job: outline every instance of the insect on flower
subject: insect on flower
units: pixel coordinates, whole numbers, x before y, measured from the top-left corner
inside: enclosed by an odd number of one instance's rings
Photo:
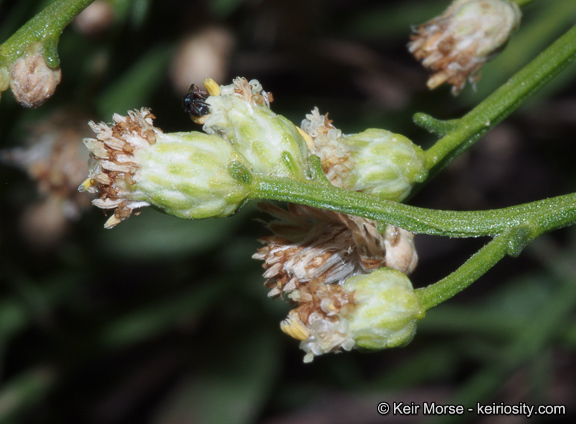
[[[198,121],[193,118],[201,118],[209,113],[209,105],[205,102],[209,94],[205,91],[200,89],[194,84],[192,84],[189,89],[188,93],[183,97],[182,104],[184,111],[190,114],[193,120]]]

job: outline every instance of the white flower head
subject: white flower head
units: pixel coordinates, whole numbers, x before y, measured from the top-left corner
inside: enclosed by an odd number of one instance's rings
[[[433,89],[444,83],[452,84],[452,94],[456,95],[461,91],[467,80],[473,84],[478,80],[480,70],[485,62],[493,58],[505,45],[513,32],[520,25],[521,15],[519,7],[515,2],[507,0],[455,0],[442,15],[418,27],[408,46],[410,52],[428,69],[433,73],[427,84],[429,88]]]
[[[249,186],[233,178],[228,168],[233,162],[245,166],[246,161],[222,138],[197,132],[166,134],[153,125],[154,115],[146,108],[129,112],[126,117],[115,113],[113,125],[89,123],[98,137],[84,140],[92,155],[89,178],[80,186],[80,190],[98,194],[99,198],[93,200],[93,204],[103,209],[114,209],[114,214],[104,226],[109,229],[129,217],[135,210],[152,205],[169,214],[184,218],[201,218],[226,216],[236,211],[249,195]]]

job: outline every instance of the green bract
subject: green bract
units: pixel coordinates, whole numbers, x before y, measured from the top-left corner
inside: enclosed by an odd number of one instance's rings
[[[369,349],[380,349],[403,346],[410,342],[415,334],[417,321],[424,317],[425,311],[414,292],[411,282],[406,275],[398,271],[387,268],[382,268],[369,274],[350,277],[343,284],[343,290],[347,292],[353,292],[355,308],[345,315],[348,320],[348,333],[355,341],[357,347]]]
[[[146,206],[154,206],[169,214],[184,218],[224,217],[234,212],[243,203],[250,193],[249,174],[243,179],[233,177],[230,171],[233,167],[237,174],[247,168],[247,162],[227,141],[217,136],[198,132],[165,134],[152,124],[154,117],[148,109],[144,109],[129,112],[127,116],[114,115],[114,125],[89,123],[96,134],[97,139],[86,139],[85,143],[91,152],[92,161],[89,178],[80,186],[80,190],[96,193],[101,197],[92,202],[103,209],[114,209],[114,214],[104,226],[110,228],[129,217],[133,210]]]
[[[249,187],[233,178],[228,171],[228,166],[233,162],[245,163],[244,159],[224,140],[219,137],[196,132],[180,133],[160,134],[155,144],[146,149],[139,150],[134,156],[139,166],[136,176],[138,181],[130,189],[134,199],[146,201],[169,214],[184,218],[224,217],[233,213],[242,204],[249,194]]]
[[[427,175],[427,170],[425,166],[425,156],[423,150],[401,134],[394,134],[389,131],[380,129],[369,129],[360,133],[343,137],[342,142],[349,146],[351,153],[351,160],[355,163],[350,172],[343,180],[345,188],[351,188],[389,200],[401,201],[409,194],[413,184],[424,181]]]

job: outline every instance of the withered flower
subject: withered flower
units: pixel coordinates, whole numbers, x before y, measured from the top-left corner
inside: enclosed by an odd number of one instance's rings
[[[281,324],[281,329],[287,334],[301,341],[300,348],[306,352],[303,362],[311,362],[315,356],[357,348],[376,350],[402,346],[410,342],[415,335],[417,322],[424,317],[425,311],[414,292],[411,282],[403,273],[387,268],[382,268],[367,274],[350,277],[340,284],[326,284],[315,280],[291,294],[297,306],[289,312],[288,316]]]
[[[384,234],[379,233],[377,222],[368,219],[300,205],[289,204],[286,210],[269,203],[262,203],[259,207],[277,219],[267,224],[273,235],[260,239],[265,245],[252,257],[264,261],[266,284],[270,289],[269,297],[283,296],[296,305],[287,318],[280,326],[283,331],[293,337],[301,340],[307,351],[306,362],[323,353],[349,350],[356,344],[347,331],[347,320],[342,320],[341,311],[354,303],[354,293],[343,291],[343,284],[351,276],[366,275],[381,267],[393,267],[405,273],[411,272],[416,267],[417,257],[413,241],[413,234],[393,226],[388,226]]]
[[[393,226],[389,226],[384,235],[378,232],[378,224],[374,221],[363,218],[296,204],[289,204],[287,211],[271,203],[260,203],[259,208],[277,218],[267,225],[274,234],[260,239],[264,244],[252,258],[264,260],[266,285],[272,289],[269,296],[275,296],[292,291],[313,280],[317,280],[327,284],[340,283],[352,275],[363,274],[384,266],[394,267],[405,273],[409,273],[416,267],[417,257],[413,241],[413,234]]]

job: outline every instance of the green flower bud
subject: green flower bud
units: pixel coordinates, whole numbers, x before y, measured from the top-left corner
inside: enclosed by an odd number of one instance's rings
[[[491,59],[505,46],[513,31],[517,29],[520,23],[521,15],[520,9],[516,3],[508,0],[455,0],[442,15],[418,27],[408,46],[410,51],[425,67],[434,73],[427,82],[429,88],[433,89],[446,82],[452,85],[452,94],[457,95],[464,86],[467,79],[473,84],[479,77],[479,72],[484,63]]]
[[[231,85],[219,87],[219,94],[214,94],[207,98],[206,102],[209,106],[209,113],[204,120],[204,130],[210,134],[218,134],[230,142],[248,161],[254,172],[271,175],[301,178],[305,175],[307,152],[306,142],[296,126],[286,118],[271,111],[269,105],[272,95],[263,91],[259,82],[255,80],[249,82],[244,78],[236,78]],[[214,91],[210,86],[212,82],[210,79],[206,85],[210,93]]]
[[[139,111],[129,112],[128,116],[114,115],[114,125],[111,127],[103,123],[90,125],[97,135],[97,139],[86,139],[85,144],[90,149],[92,158],[89,178],[80,186],[79,190],[97,193],[100,197],[92,202],[102,209],[115,209],[114,214],[105,225],[109,229],[129,217],[133,210],[148,206],[154,206],[169,214],[182,218],[194,218],[221,217],[232,214],[246,199],[250,193],[249,174],[243,183],[228,171],[233,167],[246,169],[246,160],[222,138],[197,132],[165,134],[151,124],[154,117],[145,107]]]
[[[344,135],[328,120],[327,115],[320,115],[316,107],[302,123],[302,128],[310,136],[309,145],[310,151],[320,157],[324,171],[328,179],[333,185],[350,190],[356,190],[388,200],[400,201],[407,197],[414,183],[425,181],[427,174],[424,151],[404,136],[380,129],[369,129],[361,133],[350,135]]]
[[[425,311],[414,292],[411,282],[404,274],[398,271],[386,268],[382,268],[369,274],[350,277],[343,284],[343,291],[353,293],[354,308],[343,310],[343,315],[348,321],[347,334],[356,342],[356,347],[370,349],[382,349],[403,346],[409,343],[415,335],[417,321],[425,316]]]
[[[414,183],[424,181],[427,175],[424,153],[421,148],[402,135],[379,129],[369,129],[361,133],[344,137],[344,141],[352,150],[351,158],[356,164],[345,180],[345,185],[352,187],[365,193],[392,200],[401,201],[408,195]]]

